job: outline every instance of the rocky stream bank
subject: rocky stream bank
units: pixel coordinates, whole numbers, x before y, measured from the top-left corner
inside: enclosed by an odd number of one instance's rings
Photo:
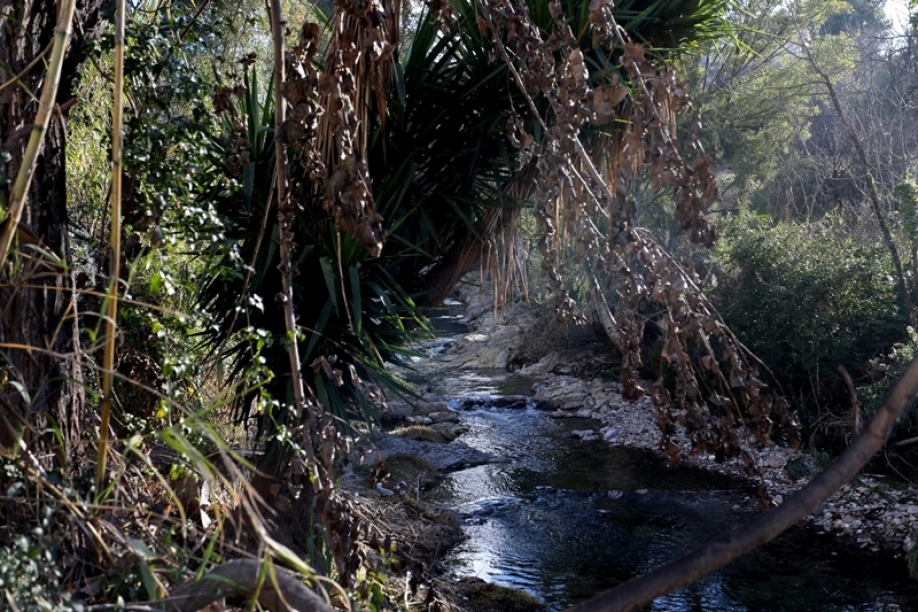
[[[488,294],[468,289],[462,297],[467,305],[463,321],[471,330],[446,350],[441,359],[452,369],[514,369],[518,375],[536,380],[533,399],[555,418],[590,418],[596,423],[593,428],[571,431],[571,435],[588,442],[600,439],[611,445],[656,450],[659,439],[652,402],[646,396],[632,404],[622,397],[620,384],[608,373],[614,361],[605,342],[582,341],[544,353],[539,359],[526,364],[526,358],[533,359],[532,337],[544,337],[546,322],[536,309],[525,303],[517,303],[498,313],[493,312]],[[879,475],[862,474],[839,491],[807,519],[810,524],[859,547],[873,551],[892,551],[901,555],[915,548],[918,531],[918,489]],[[821,468],[816,454],[794,450],[774,444],[763,446],[750,438],[749,448],[760,467],[762,481],[775,506],[804,485]],[[452,438],[457,434],[458,415],[440,396],[428,395],[414,406],[394,402],[387,417],[417,425],[434,425]],[[414,451],[444,470],[494,460],[456,441],[449,450],[433,442],[413,442]],[[715,462],[713,456],[695,456],[684,459],[690,466],[745,478],[740,461]],[[382,445],[383,453],[407,452],[403,442],[389,439]],[[748,495],[744,502],[749,512],[759,509],[758,495]]]

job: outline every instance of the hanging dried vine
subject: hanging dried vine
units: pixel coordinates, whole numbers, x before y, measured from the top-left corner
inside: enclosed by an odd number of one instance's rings
[[[375,108],[384,121],[386,114],[388,90],[392,71],[392,56],[396,48],[400,7],[399,0],[336,0],[331,22],[333,26],[331,46],[327,54],[325,68],[319,78],[320,106],[326,111],[319,117],[318,145],[327,173],[324,182],[314,184],[324,192],[323,207],[333,213],[338,228],[354,235],[366,248],[371,257],[379,257],[383,241],[383,218],[376,212],[367,166],[370,114]]]
[[[302,435],[301,453],[293,459],[286,483],[297,502],[295,510],[302,525],[321,525],[323,542],[334,563],[338,582],[349,588],[363,560],[358,551],[358,543],[366,526],[359,522],[348,500],[338,494],[336,483],[341,477],[347,460],[348,442],[322,404],[311,398],[307,403],[308,411],[297,415],[295,427]],[[343,96],[337,76],[319,71],[315,60],[319,49],[320,29],[316,23],[305,23],[301,29],[298,43],[284,54],[286,76],[281,85],[282,97],[289,106],[289,113],[277,131],[284,134],[292,156],[299,164],[307,180],[316,186],[332,181],[327,172],[331,168],[331,177],[349,175],[359,164],[353,148],[348,148],[346,158],[337,157],[345,150],[337,147],[331,157],[321,155],[324,129],[334,129],[336,146],[346,143],[351,147],[358,122],[349,111],[350,98]],[[379,235],[362,234],[359,226],[367,230],[374,223],[382,222],[371,208],[364,208],[361,226],[347,225],[355,220],[353,208],[337,208],[326,201],[326,206],[335,209],[334,216],[339,228],[354,233],[373,256],[378,256],[382,241]],[[339,387],[345,384],[345,374],[334,355],[316,358],[309,366],[316,373],[320,373]],[[363,385],[350,365],[346,379],[354,386]],[[309,528],[297,535],[303,538],[316,537]],[[291,202],[288,212],[291,224],[295,212]],[[304,549],[314,549],[316,542],[304,542]],[[355,183],[357,190],[367,189],[367,183]],[[366,190],[364,206],[373,205]],[[338,117],[328,121],[329,115],[336,113]],[[341,166],[349,168],[341,174]],[[326,194],[334,190],[328,186]]]
[[[643,44],[631,41],[616,22],[609,2],[593,1],[590,13],[592,51],[581,47],[559,2],[549,4],[553,24],[547,34],[533,23],[525,3],[512,0],[479,1],[479,29],[490,36],[495,57],[505,62],[531,113],[531,118],[514,116],[507,126],[513,142],[517,144],[521,163],[538,168],[534,206],[545,273],[554,291],[556,313],[567,321],[581,316],[563,285],[559,269],[562,251],[571,243],[589,276],[593,300],[607,333],[622,354],[623,394],[632,400],[647,392],[657,406],[662,448],[675,462],[683,454],[674,437],[680,428],[691,441],[690,453],[710,453],[720,460],[739,456],[754,473],[754,459],[744,448],[736,427],[750,417],[758,440],[766,442],[778,427],[785,441],[793,445],[799,441],[798,424],[788,402],[761,379],[755,359],[730,332],[700,288],[695,276],[635,225],[636,208],[627,187],[643,173],[649,173],[653,189],[671,188],[675,202],[674,219],[693,242],[710,246],[716,234],[705,215],[718,194],[710,156],[704,153],[695,135],[701,124],[695,116],[685,146],[677,139],[677,117],[692,110],[687,85],[663,59],[648,52]],[[642,387],[638,378],[645,321],[639,314],[650,304],[661,313],[655,322],[663,336],[662,358],[674,374],[674,384],[667,386],[662,372],[649,390]],[[609,60],[603,75],[590,77],[584,54],[599,51]],[[539,141],[527,131],[527,120],[535,120],[543,135]],[[613,307],[606,303],[603,291],[614,296]]]

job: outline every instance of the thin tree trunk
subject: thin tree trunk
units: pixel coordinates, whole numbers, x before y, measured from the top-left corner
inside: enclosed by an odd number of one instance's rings
[[[301,370],[293,288],[294,264],[293,260],[295,208],[289,198],[285,128],[286,118],[286,101],[284,96],[285,76],[283,26],[280,0],[270,0],[268,4],[274,55],[275,111],[275,164],[277,196],[277,213],[279,232],[279,251],[282,288],[281,299],[288,342],[287,350],[294,401],[295,425],[302,434],[297,440],[305,454],[309,476],[303,498],[311,508],[315,489],[321,489],[324,485],[321,475],[317,467],[311,435],[316,424],[312,405],[308,400]],[[265,456],[252,482],[253,487],[266,503],[272,504],[274,496],[274,486],[290,459],[289,448],[283,447]]]
[[[616,347],[622,348],[622,334],[621,329],[616,321],[589,262],[585,260],[584,265],[585,273],[587,277],[590,295],[593,307],[609,339],[613,342]]]
[[[830,77],[816,62],[808,45],[804,44],[802,47],[813,70],[818,74],[827,91],[830,100],[837,116],[851,141],[867,185],[867,194],[882,234],[884,243],[890,253],[895,267],[902,300],[907,314],[909,325],[914,328],[918,327],[918,317],[916,313],[910,290],[904,273],[904,269],[899,252],[885,218],[882,208],[879,191],[875,181],[862,143],[844,111],[837,93]]]

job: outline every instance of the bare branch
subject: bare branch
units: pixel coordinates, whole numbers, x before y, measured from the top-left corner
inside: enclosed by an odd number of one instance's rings
[[[914,359],[866,428],[838,458],[806,486],[777,508],[758,516],[746,524],[715,538],[689,554],[640,576],[593,599],[568,609],[568,612],[622,612],[636,610],[658,597],[688,585],[772,540],[812,512],[824,501],[857,474],[883,445],[891,432],[894,424],[918,393],[918,359]]]

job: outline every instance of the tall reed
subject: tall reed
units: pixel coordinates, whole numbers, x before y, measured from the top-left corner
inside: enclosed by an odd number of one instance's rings
[[[120,281],[121,235],[121,202],[122,190],[124,55],[125,37],[125,0],[116,0],[114,84],[112,124],[112,167],[110,245],[110,275],[106,304],[104,353],[103,357],[101,419],[99,438],[99,456],[96,466],[95,482],[97,495],[101,494],[104,485],[108,450],[111,407],[111,397],[117,326],[118,288]]]

